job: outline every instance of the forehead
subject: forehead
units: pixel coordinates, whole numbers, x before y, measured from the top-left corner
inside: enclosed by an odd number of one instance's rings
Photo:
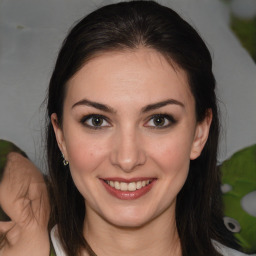
[[[123,101],[128,100],[135,102],[143,102],[143,99],[150,101],[159,101],[165,98],[174,98],[185,103],[193,99],[188,82],[186,72],[180,68],[173,62],[169,61],[160,53],[155,50],[146,48],[142,48],[134,50],[118,51],[106,52],[95,57],[86,63],[69,81],[67,85],[67,97],[73,101],[77,101],[84,97],[96,101],[100,100],[109,105],[109,98],[113,103],[115,99],[121,97]]]

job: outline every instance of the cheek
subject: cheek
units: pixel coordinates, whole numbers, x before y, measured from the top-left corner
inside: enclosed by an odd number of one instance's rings
[[[190,144],[191,139],[189,138],[184,138],[184,134],[183,137],[180,137],[176,136],[159,142],[157,146],[152,147],[152,153],[154,160],[164,173],[170,175],[174,176],[182,172],[186,175],[187,172],[189,168],[190,159],[191,143]]]
[[[93,186],[93,182],[90,182],[97,176],[99,168],[98,168],[104,161],[105,157],[105,153],[104,148],[97,144],[87,140],[86,143],[80,139],[79,141],[72,140],[72,143],[67,144],[67,150],[69,158],[69,165],[72,178],[78,190],[83,196],[85,199],[94,198],[92,191],[94,191]]]
[[[76,172],[84,174],[84,172],[89,173],[96,169],[98,165],[100,165],[104,158],[106,154],[106,151],[104,146],[103,143],[98,143],[98,142],[94,140],[86,139],[82,140],[81,137],[77,139],[73,138],[72,142],[68,143],[67,144],[68,159],[70,164],[70,168],[73,173]]]

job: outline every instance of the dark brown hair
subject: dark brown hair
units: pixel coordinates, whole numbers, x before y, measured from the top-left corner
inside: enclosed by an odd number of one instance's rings
[[[208,140],[200,157],[190,162],[190,169],[187,181],[177,197],[176,220],[182,248],[182,252],[184,256],[190,255],[205,256],[219,255],[213,246],[211,239],[217,240],[227,245],[232,245],[232,239],[225,235],[225,229],[222,222],[220,187],[220,178],[216,166],[216,161],[219,131],[219,122],[215,91],[215,81],[212,71],[212,62],[210,54],[204,42],[195,30],[175,12],[169,8],[160,5],[152,1],[133,1],[109,5],[101,8],[91,13],[74,26],[65,40],[59,53],[49,86],[48,99],[48,117],[47,144],[50,181],[53,195],[53,219],[58,225],[60,239],[66,251],[69,256],[78,255],[81,248],[89,248],[83,235],[83,223],[86,209],[85,208],[84,199],[75,187],[70,174],[69,168],[63,166],[61,155],[55,137],[54,131],[50,121],[51,114],[56,112],[61,127],[66,85],[70,78],[87,62],[97,54],[108,51],[134,49],[142,46],[155,49],[170,61],[174,62],[187,73],[190,87],[196,103],[196,116],[198,123],[204,119],[209,109],[211,109],[213,117]]]

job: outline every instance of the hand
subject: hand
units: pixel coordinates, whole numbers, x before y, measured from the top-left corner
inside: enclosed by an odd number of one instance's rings
[[[29,160],[18,153],[13,152],[8,154],[7,163],[5,167],[2,179],[0,183],[0,205],[4,212],[9,216],[10,220],[8,221],[0,221],[0,256],[49,256],[50,248],[48,229],[48,225],[50,210],[47,189],[42,175],[40,172]]]

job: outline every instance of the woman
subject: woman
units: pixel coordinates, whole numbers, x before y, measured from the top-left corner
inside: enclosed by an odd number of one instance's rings
[[[219,185],[219,175],[215,169],[219,127],[215,93],[215,85],[210,54],[204,43],[195,30],[173,11],[154,2],[136,1],[106,6],[92,13],[79,22],[70,32],[62,47],[50,82],[48,102],[48,154],[51,179],[56,208],[52,209],[58,227],[58,235],[65,251],[69,255],[94,255],[89,246],[99,255],[131,254],[136,255],[219,255],[212,242],[213,239],[230,246],[232,242],[224,240],[224,228],[222,224]],[[61,154],[64,158],[63,166]]]
[[[48,118],[47,143],[52,214],[51,237],[57,256],[62,255],[176,255],[241,255],[222,245],[234,247],[235,243],[225,230],[222,220],[219,174],[216,169],[216,161],[219,127],[218,115],[215,92],[215,81],[212,72],[212,63],[209,51],[196,31],[172,10],[150,1],[133,1],[106,6],[90,14],[78,23],[70,32],[62,46],[51,78],[48,95]]]

